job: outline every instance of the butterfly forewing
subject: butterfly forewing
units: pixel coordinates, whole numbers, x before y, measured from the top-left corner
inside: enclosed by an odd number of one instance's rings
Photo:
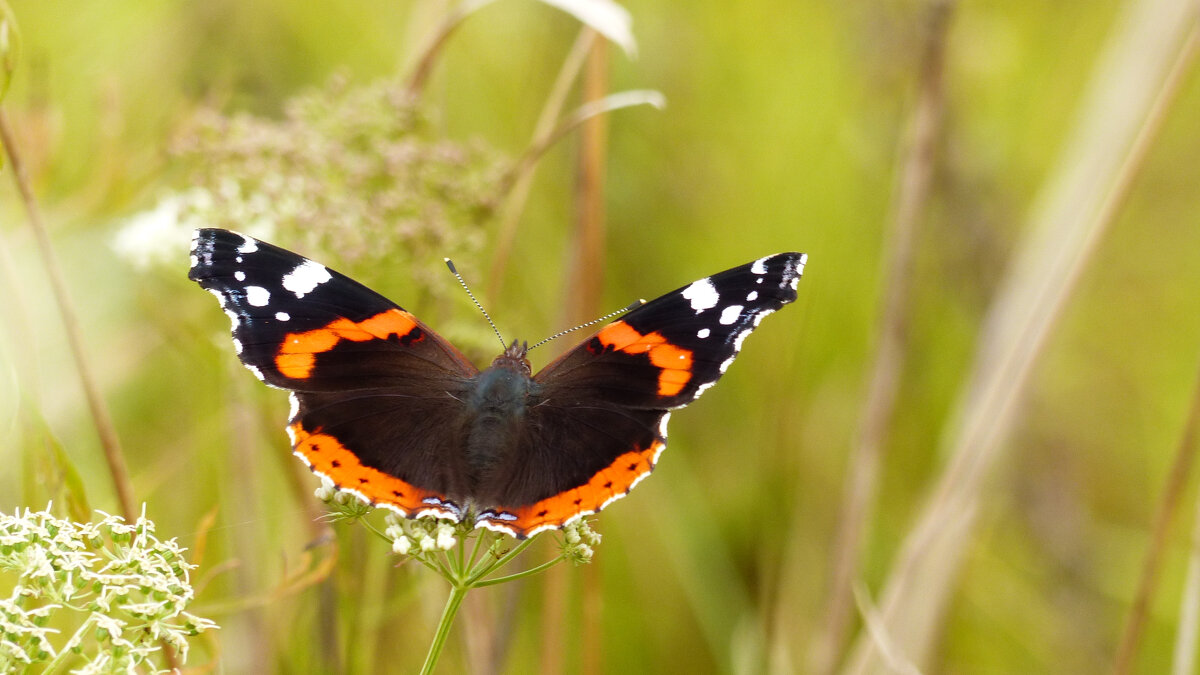
[[[663,409],[677,408],[690,403],[720,378],[735,358],[743,342],[764,317],[797,298],[796,288],[807,258],[803,253],[778,253],[699,280],[649,302],[607,326],[539,372],[534,378],[559,397],[611,400],[627,407]]]
[[[192,264],[189,277],[216,296],[233,323],[234,345],[242,362],[268,384],[287,389],[310,391],[337,390],[385,385],[402,385],[434,376],[470,377],[478,372],[460,352],[406,311],[383,296],[337,272],[297,254],[242,234],[218,229],[198,229],[192,244]]]

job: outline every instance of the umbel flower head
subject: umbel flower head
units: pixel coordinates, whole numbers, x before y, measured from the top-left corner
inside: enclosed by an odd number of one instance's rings
[[[157,206],[133,217],[116,238],[116,249],[136,264],[176,264],[187,256],[184,247],[195,227],[222,227],[269,239],[276,238],[334,257],[337,270],[356,278],[374,278],[383,270],[404,269],[409,294],[421,297],[445,288],[443,257],[474,259],[485,244],[484,226],[496,208],[508,162],[483,142],[441,138],[429,123],[421,105],[399,78],[353,86],[345,77],[335,76],[324,86],[297,95],[285,103],[282,118],[202,110],[175,142],[174,153],[190,171],[189,188],[164,197]]]
[[[67,663],[80,673],[143,672],[136,669],[155,669],[154,655],[167,643],[182,660],[186,660],[189,638],[217,624],[184,611],[194,597],[188,573],[193,568],[175,541],[157,539],[154,524],[143,515],[133,524],[106,513],[100,522],[79,523],[54,517],[48,509],[0,516],[0,574],[4,587],[12,587],[7,598],[0,598],[0,672],[20,671],[35,664],[48,663],[47,672]]]
[[[402,518],[389,511],[385,517],[385,528],[380,532],[366,518],[377,509],[352,492],[338,489],[327,477],[321,477],[321,484],[313,493],[329,507],[328,518],[334,521],[360,522],[390,543],[393,553],[415,560],[442,575],[455,586],[489,585],[534,574],[560,562],[589,563],[601,538],[584,519],[577,520],[561,529],[556,535],[559,552],[554,558],[533,568],[505,577],[493,576],[532,542],[533,538],[516,543],[511,537],[494,534],[486,530],[474,529],[470,519],[459,522],[432,517]],[[473,552],[468,557],[449,554],[456,549],[469,546]],[[487,555],[480,555],[486,537],[492,541],[486,548]]]

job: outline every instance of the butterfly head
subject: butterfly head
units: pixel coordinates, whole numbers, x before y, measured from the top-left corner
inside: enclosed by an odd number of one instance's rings
[[[504,352],[493,361],[492,368],[503,368],[530,376],[532,373],[530,362],[527,358],[528,347],[528,343],[514,340],[511,345],[506,348]]]

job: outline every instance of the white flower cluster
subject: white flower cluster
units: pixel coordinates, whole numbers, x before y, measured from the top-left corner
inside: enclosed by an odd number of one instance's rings
[[[572,560],[578,564],[590,562],[594,554],[594,547],[601,542],[601,535],[593,530],[585,519],[581,518],[575,522],[565,526],[562,531],[563,535],[563,557]]]
[[[165,642],[175,650],[181,660],[187,659],[188,638],[217,625],[184,611],[193,598],[188,564],[175,540],[163,541],[156,538],[154,524],[143,516],[131,525],[118,516],[106,515],[99,523],[78,523],[54,517],[48,510],[0,515],[0,577],[12,590],[7,599],[0,599],[0,673],[21,670],[33,664],[49,661],[48,671],[70,662],[78,673],[142,672]],[[73,634],[56,648],[51,642],[52,634],[74,629]]]
[[[457,545],[456,527],[454,523],[427,517],[412,519],[402,519],[390,513],[386,519],[387,527],[384,535],[393,541],[392,548],[395,553],[402,555],[418,555],[435,551],[448,551]]]

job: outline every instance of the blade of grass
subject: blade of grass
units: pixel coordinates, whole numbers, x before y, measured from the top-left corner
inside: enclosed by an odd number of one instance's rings
[[[1186,580],[1180,603],[1180,613],[1173,656],[1172,675],[1190,675],[1195,672],[1198,639],[1200,639],[1200,495],[1198,493],[1193,511],[1193,520]],[[1193,412],[1199,404],[1193,400]]]
[[[1198,449],[1200,437],[1200,378],[1198,378],[1188,418],[1168,476],[1167,481],[1154,521],[1150,546],[1146,554],[1137,590],[1116,655],[1114,673],[1121,675],[1131,672],[1143,634],[1154,592],[1157,588],[1171,527],[1176,519]]]
[[[1033,366],[1100,237],[1117,212],[1174,97],[1167,74],[1179,56],[1182,39],[1196,22],[1197,4],[1192,0],[1143,0],[1131,7],[1098,61],[1076,125],[1031,217],[1032,226],[987,317],[971,374],[942,440],[949,461],[920,517],[904,541],[880,596],[883,622],[907,658],[919,666],[926,661],[973,530],[969,525],[956,534],[944,526],[956,513],[973,512],[985,490],[985,480],[1000,455]],[[875,672],[884,667],[878,647],[860,636],[845,673]]]
[[[421,48],[416,51],[418,55],[408,82],[408,92],[415,97],[422,93],[438,57],[449,38],[467,17],[496,0],[464,0],[446,14],[432,34],[427,37]]]
[[[890,223],[889,252],[884,262],[883,295],[876,347],[860,418],[857,443],[849,460],[838,529],[835,536],[831,561],[831,582],[825,611],[808,656],[813,673],[833,673],[843,649],[852,616],[852,585],[859,576],[862,538],[872,519],[885,437],[892,418],[906,351],[912,257],[917,224],[928,202],[944,106],[943,77],[946,40],[953,3],[937,0],[924,9],[925,39],[920,64],[917,98],[909,125],[908,139],[900,157]],[[798,515],[792,521],[801,528],[808,520]],[[791,631],[778,631],[777,636],[787,636]],[[781,601],[776,616],[783,617]]]

